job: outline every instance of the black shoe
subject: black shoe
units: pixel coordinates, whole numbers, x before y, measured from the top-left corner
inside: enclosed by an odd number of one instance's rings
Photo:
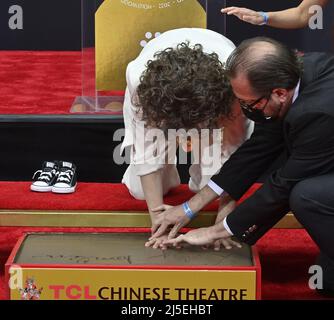
[[[33,183],[32,183],[30,188],[32,191],[41,192],[48,192],[52,191],[52,188],[56,181],[58,176],[58,165],[57,161],[45,161],[42,166],[42,169],[35,172],[33,176]]]
[[[72,163],[64,161],[60,161],[58,162],[59,166],[59,173],[56,181],[52,188],[52,192],[57,193],[67,194],[68,193],[72,193],[75,191],[77,183],[76,166]]]

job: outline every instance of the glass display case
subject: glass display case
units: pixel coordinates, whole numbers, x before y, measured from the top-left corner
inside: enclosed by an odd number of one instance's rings
[[[124,94],[126,86],[126,68],[128,63],[137,57],[144,46],[151,40],[168,30],[185,27],[207,28],[207,22],[209,1],[185,0],[82,0],[82,95],[76,98],[70,111],[74,113],[98,113],[121,114]],[[225,1],[218,1],[220,7],[224,6]],[[219,28],[226,28],[221,24]]]

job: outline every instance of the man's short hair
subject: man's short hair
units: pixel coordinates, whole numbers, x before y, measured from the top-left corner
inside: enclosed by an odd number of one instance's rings
[[[149,126],[165,129],[177,129],[182,128],[189,129],[194,128],[201,123],[207,123],[207,128],[212,128],[216,127],[216,119],[223,115],[229,116],[233,94],[225,72],[223,63],[221,63],[216,53],[207,54],[203,52],[203,47],[199,44],[190,47],[188,42],[183,42],[175,48],[168,48],[154,55],[154,60],[148,61],[147,66],[140,79],[140,83],[137,89],[135,103],[142,112],[143,121]]]
[[[298,52],[289,48],[283,44],[270,38],[264,37],[256,37],[242,42],[231,54],[226,63],[226,68],[229,78],[235,78],[240,73],[245,74],[254,92],[260,95],[269,94],[273,89],[278,88],[291,89],[295,88],[302,74],[302,60]],[[261,50],[260,42],[265,42],[273,49],[263,52],[257,50]]]

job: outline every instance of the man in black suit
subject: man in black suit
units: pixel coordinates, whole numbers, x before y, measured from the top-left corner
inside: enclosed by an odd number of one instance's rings
[[[253,244],[291,210],[306,229],[322,251],[317,263],[323,268],[324,283],[322,292],[334,293],[334,56],[323,53],[309,53],[301,57],[280,43],[268,38],[254,38],[243,42],[231,55],[226,66],[234,93],[245,115],[256,122],[254,133],[231,157],[216,176],[196,195],[183,205],[171,208],[166,206],[159,222],[153,229],[153,239],[165,231],[169,225],[174,225],[165,244],[178,244],[182,242],[199,245],[211,244],[217,241],[230,241],[231,234],[247,244]],[[207,204],[219,196],[226,205],[240,198],[244,193],[272,163],[284,149],[289,155],[279,169],[271,173],[262,186],[257,192],[213,226],[194,230],[175,238],[178,230],[187,223]]]

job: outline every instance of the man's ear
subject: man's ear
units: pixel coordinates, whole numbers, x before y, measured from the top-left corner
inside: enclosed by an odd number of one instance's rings
[[[281,103],[285,103],[289,98],[289,91],[287,89],[281,88],[276,88],[278,89],[273,89],[272,94],[273,94],[279,99]]]

